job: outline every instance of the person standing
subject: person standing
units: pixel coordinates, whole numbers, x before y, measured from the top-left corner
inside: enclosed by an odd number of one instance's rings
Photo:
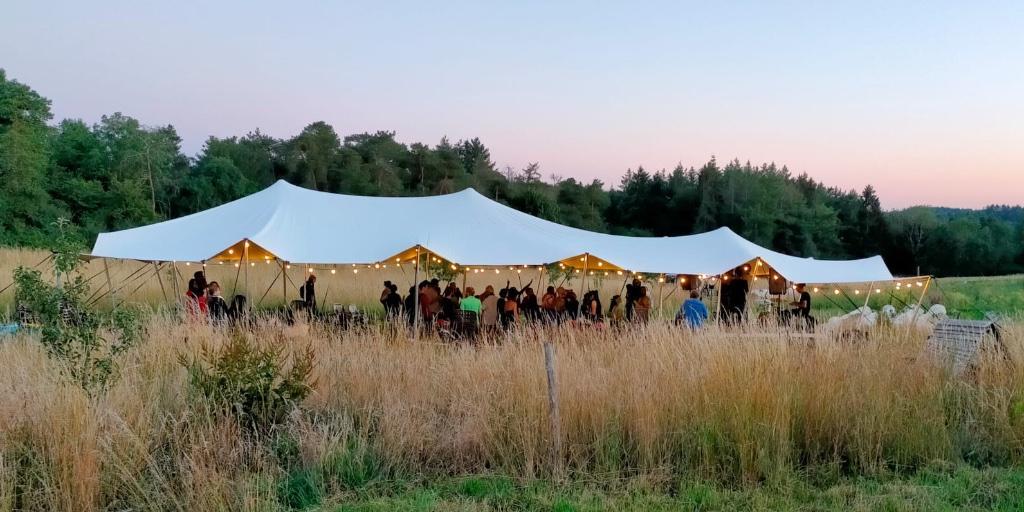
[[[317,301],[315,289],[315,284],[317,279],[316,276],[311,274],[300,288],[299,293],[304,305],[305,309],[312,312],[316,310],[317,306]]]
[[[634,321],[642,323],[648,323],[650,311],[652,306],[651,301],[647,294],[647,288],[643,286],[639,286],[639,291],[638,296],[634,304]]]
[[[207,286],[203,272],[199,271],[195,273],[193,278],[189,280],[186,295],[185,307],[192,318],[205,318],[207,311],[207,303],[205,295]]]
[[[402,299],[398,291],[398,286],[392,283],[388,283],[388,292],[384,300],[385,313],[389,319],[395,319],[401,314],[402,304]]]
[[[494,293],[493,286],[489,285],[485,289],[484,293],[479,298],[482,303],[482,325],[487,330],[492,331],[497,328],[499,315],[498,306],[498,298]]]
[[[227,318],[229,309],[226,301],[221,294],[221,289],[218,281],[214,281],[208,284],[206,301],[207,307],[211,320],[215,323],[221,323]]]
[[[707,308],[703,302],[699,300],[700,294],[697,290],[690,291],[690,296],[681,306],[675,317],[675,321],[677,325],[685,321],[688,326],[692,329],[701,328],[708,317],[708,312]]]

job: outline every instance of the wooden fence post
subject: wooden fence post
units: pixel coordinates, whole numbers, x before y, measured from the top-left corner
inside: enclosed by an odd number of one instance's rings
[[[549,408],[549,418],[551,425],[551,433],[553,441],[552,448],[552,461],[553,467],[556,473],[560,474],[562,469],[562,440],[559,407],[557,384],[555,370],[555,360],[554,347],[549,341],[545,341],[543,345],[547,378],[547,384]]]

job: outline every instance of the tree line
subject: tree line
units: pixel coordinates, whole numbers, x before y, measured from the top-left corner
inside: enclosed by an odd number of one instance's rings
[[[882,254],[893,271],[901,274],[988,275],[1021,272],[1024,267],[1024,207],[993,206],[980,210],[916,207],[886,213],[871,185],[858,192],[830,187],[803,174],[795,175],[784,166],[712,159],[700,166],[650,171],[640,167],[628,170],[612,188],[597,180],[586,182],[545,174],[537,162],[520,169],[497,167],[480,139],[407,144],[397,141],[393,131],[340,136],[327,122],[313,122],[292,138],[278,140],[257,130],[241,136],[209,138],[194,158],[181,153],[181,140],[173,126],[149,126],[121,113],[108,114],[92,124],[73,118],[53,122],[49,100],[0,71],[0,245],[46,247],[53,238],[57,218],[68,218],[77,236],[89,245],[99,232],[123,229],[197,212],[260,190],[280,179],[315,190],[359,195],[414,196],[455,192],[470,187],[495,200],[537,217],[588,230],[640,236],[684,235],[727,226],[756,243],[790,254],[820,258],[854,258]]]

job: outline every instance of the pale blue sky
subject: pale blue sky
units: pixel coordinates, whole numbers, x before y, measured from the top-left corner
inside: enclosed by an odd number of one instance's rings
[[[55,116],[95,120],[118,110],[151,124],[173,124],[182,136],[186,153],[195,154],[208,136],[240,135],[254,128],[284,138],[311,122],[325,119],[342,134],[389,129],[405,142],[481,137],[498,164],[519,167],[538,160],[545,173],[616,182],[627,167],[670,168],[676,164],[699,165],[709,158],[774,161],[846,189],[875,183],[887,208],[923,203],[963,206],[1024,202],[1024,2],[735,2],[714,6],[709,2],[229,2],[58,2],[9,0],[0,12],[0,67],[53,100]]]

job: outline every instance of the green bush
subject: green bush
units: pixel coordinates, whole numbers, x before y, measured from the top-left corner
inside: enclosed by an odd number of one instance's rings
[[[199,357],[189,358],[182,354],[179,362],[188,369],[191,388],[216,410],[235,417],[239,423],[250,432],[266,433],[285,421],[289,413],[311,392],[313,384],[310,379],[314,363],[314,355],[310,348],[289,358],[281,348],[262,346],[252,341],[247,333],[235,331],[225,345],[217,350],[204,346]]]
[[[137,311],[123,307],[114,308],[109,317],[103,317],[90,307],[88,300],[90,289],[87,282],[77,271],[80,263],[78,245],[64,235],[63,224],[59,223],[60,235],[57,240],[53,259],[58,278],[55,285],[44,280],[41,271],[21,267],[15,268],[14,277],[16,285],[15,302],[28,321],[28,327],[38,328],[41,333],[40,339],[50,357],[61,362],[63,371],[77,384],[91,395],[105,390],[116,369],[117,357],[139,341],[142,333],[140,317]]]

